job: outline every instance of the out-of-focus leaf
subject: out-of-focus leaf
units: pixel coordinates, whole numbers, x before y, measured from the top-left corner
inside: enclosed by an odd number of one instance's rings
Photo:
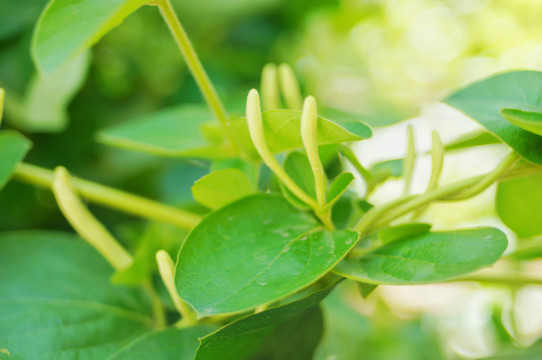
[[[373,165],[370,170],[371,173],[375,182],[376,183],[380,183],[385,181],[389,178],[400,178],[403,174],[403,159],[393,159],[380,162]]]
[[[208,108],[202,105],[182,105],[144,116],[138,119],[112,126],[101,131],[97,135],[98,141],[113,146],[165,156],[191,157],[202,158],[222,158],[229,157],[229,153],[223,146],[211,143],[204,138],[201,127],[213,118]]]
[[[506,120],[519,127],[526,130],[538,135],[542,135],[542,112],[527,111],[518,109],[511,109],[505,108],[501,109],[501,113]]]
[[[441,281],[457,277],[490,265],[497,261],[506,248],[507,244],[506,236],[499,230],[492,228],[478,228],[474,229],[449,231],[443,232],[428,232],[386,244],[372,251],[358,259],[345,258],[332,270],[340,275],[363,282],[375,284],[421,284]]]
[[[447,144],[444,146],[445,151],[451,151],[464,149],[472,147],[502,143],[499,139],[490,133],[486,131],[482,130],[483,131],[477,131],[470,133],[466,134]]]
[[[422,234],[427,232],[433,227],[429,224],[423,223],[408,223],[395,226],[386,227],[378,231],[378,236],[382,243],[387,243],[407,238],[413,236]]]
[[[532,133],[517,126],[506,120],[499,111],[504,108],[518,108],[532,111],[541,112],[540,99],[540,85],[542,81],[542,72],[532,71],[516,71],[496,75],[470,85],[456,92],[443,101],[456,108],[481,124],[492,134],[500,139],[527,160],[542,165],[542,136]]]
[[[520,237],[528,237],[542,234],[542,173],[529,176],[516,178],[498,183],[496,198],[496,206],[497,212],[502,221]]]
[[[103,0],[99,1],[89,0],[51,0],[42,13],[36,26],[32,43],[32,52],[38,68],[47,72],[51,72],[71,58],[89,48],[108,32],[119,24],[129,15],[147,2],[146,0]]]
[[[31,146],[31,142],[18,133],[13,131],[2,131],[0,134],[0,190],[4,187],[9,180],[18,163],[22,160],[30,148]]]
[[[28,27],[33,25],[41,10],[46,4],[48,0],[25,0],[24,5],[17,1],[0,1],[0,42],[23,31]]]
[[[175,277],[176,287],[181,297],[193,306],[200,316],[241,312],[285,297],[311,284],[327,273],[353,246],[359,234],[352,231],[326,231],[312,215],[294,208],[282,197],[260,194],[247,197],[221,208],[205,217],[190,233],[180,250]]]
[[[227,325],[214,333],[202,338],[195,360],[212,360],[216,359],[231,360],[248,360],[265,359],[274,360],[289,359],[310,360],[322,334],[322,316],[318,304],[330,292],[333,287],[327,287],[299,300],[252,315],[247,316]]]
[[[60,132],[66,128],[68,121],[67,106],[75,94],[81,87],[86,77],[90,59],[87,51],[78,56],[69,60],[54,71],[49,73],[35,73],[29,85],[25,96],[11,108],[12,112],[11,122],[13,125],[26,131],[37,132]]]
[[[216,209],[221,207],[241,198],[254,193],[253,187],[246,175],[241,170],[234,168],[226,169],[215,171],[199,179],[192,187],[192,192],[194,197],[199,203],[212,209]]]
[[[29,231],[23,232],[2,233],[0,237],[0,276],[2,283],[0,290],[0,347],[9,350],[12,359],[37,359],[50,360],[62,358],[106,359],[113,353],[137,337],[151,330],[152,321],[150,307],[145,296],[140,291],[112,285],[109,281],[113,269],[97,252],[86,243],[75,237],[64,233]]]
[[[112,276],[112,282],[125,285],[139,285],[149,280],[152,274],[157,268],[155,253],[160,250],[165,250],[174,255],[180,246],[187,232],[186,230],[172,225],[159,223],[152,223],[147,226],[142,236],[141,235],[135,251],[132,264],[128,267],[118,271]]]
[[[141,336],[122,348],[112,356],[107,360],[140,360],[193,359],[200,344],[199,339],[204,336],[215,330],[216,326],[206,325],[197,325],[197,326],[179,329],[180,328],[169,328],[152,332]]]
[[[300,126],[301,112],[293,110],[271,110],[262,112],[265,135],[268,147],[274,153],[278,153],[303,147],[300,131]],[[359,122],[347,129],[333,122],[322,117],[318,117],[318,125],[317,142],[319,145],[336,144],[351,141],[357,141],[370,138],[372,135],[372,131],[370,127],[363,123]],[[230,127],[235,137],[246,152],[257,158],[256,151],[252,143],[245,118],[239,118],[231,123]]]

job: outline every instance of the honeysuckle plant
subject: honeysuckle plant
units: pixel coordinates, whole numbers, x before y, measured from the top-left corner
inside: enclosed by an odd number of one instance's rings
[[[157,6],[208,105],[180,105],[99,131],[97,140],[106,145],[168,157],[202,159],[210,163],[213,170],[192,185],[193,198],[207,209],[201,214],[72,176],[62,165],[52,171],[22,161],[32,143],[13,129],[0,132],[0,187],[13,179],[51,190],[60,209],[77,234],[34,230],[1,233],[0,238],[0,359],[311,359],[322,335],[321,301],[342,281],[357,282],[364,298],[379,285],[406,285],[461,281],[497,283],[512,286],[542,282],[520,272],[471,274],[502,259],[508,243],[503,231],[484,226],[458,230],[432,230],[431,224],[415,221],[435,203],[469,200],[497,182],[496,205],[501,220],[521,239],[542,235],[542,169],[542,72],[520,71],[499,74],[456,91],[444,101],[479,123],[484,131],[444,146],[437,132],[432,134],[432,171],[424,193],[412,193],[411,186],[417,154],[412,128],[408,129],[405,157],[379,163],[367,169],[350,145],[370,138],[373,130],[361,121],[322,118],[314,96],[304,97],[291,66],[268,64],[262,70],[261,89],[248,91],[244,116],[228,115],[168,0],[52,0],[41,14],[32,39],[32,53],[38,69],[49,73],[81,54],[141,5]],[[157,223],[168,223],[178,230],[175,241],[143,234],[135,250],[128,250],[88,209],[82,199]],[[440,186],[443,163],[448,151],[503,142],[510,153],[490,172]],[[389,179],[404,179],[403,195],[377,207],[370,204],[373,191]],[[538,257],[542,248],[535,241],[526,241],[503,260],[513,263]],[[366,183],[364,194],[350,188],[356,178]],[[344,171],[346,162],[354,172]],[[0,89],[0,106],[5,95]]]

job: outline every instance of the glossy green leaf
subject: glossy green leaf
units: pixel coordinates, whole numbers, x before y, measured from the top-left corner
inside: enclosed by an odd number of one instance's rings
[[[97,134],[98,141],[113,146],[165,156],[209,158],[221,158],[228,157],[228,152],[220,145],[211,143],[206,139],[202,131],[202,126],[213,119],[209,110],[201,105],[181,105],[144,116],[140,118],[106,128]]]
[[[18,133],[13,131],[2,131],[0,134],[0,187],[1,190],[9,180],[18,163],[22,160],[30,148],[31,146],[31,142]]]
[[[496,209],[499,216],[504,223],[517,234],[520,238],[534,236],[542,234],[542,174],[538,174],[525,177],[521,177],[498,183],[496,198]]]
[[[66,61],[90,47],[108,32],[119,24],[129,15],[147,2],[146,0],[52,0],[43,11],[36,26],[33,39],[32,50],[35,61],[38,67],[46,72],[51,72]]]
[[[192,187],[193,198],[203,205],[213,209],[217,209],[234,201],[254,193],[252,184],[243,171],[235,168],[226,169],[215,171],[199,179]]]
[[[486,131],[482,130],[483,131],[477,131],[463,135],[453,141],[449,143],[444,146],[445,151],[451,151],[464,149],[479,146],[502,143],[499,139]]]
[[[378,231],[378,237],[382,243],[387,243],[403,239],[428,232],[432,227],[430,224],[422,223],[408,223],[395,226],[386,227]]]
[[[38,132],[59,132],[65,129],[68,123],[68,119],[67,106],[76,93],[82,86],[86,76],[90,61],[90,57],[88,52],[84,52],[76,57],[72,58],[54,71],[49,73],[35,73],[21,102],[12,108],[13,112],[11,122],[16,126],[27,131]]]
[[[212,213],[193,229],[185,241],[179,254],[175,278],[177,291],[182,298],[193,306],[200,316],[241,312],[285,297],[311,284],[330,270],[353,246],[357,238],[357,233],[350,231],[326,231],[312,215],[294,208],[283,197],[260,194],[244,198]]]
[[[526,110],[504,108],[500,111],[502,116],[507,120],[513,124],[521,128],[538,135],[542,135],[542,112],[524,111]]]
[[[121,349],[106,360],[144,360],[193,359],[200,344],[199,339],[204,336],[215,330],[217,326],[205,325],[199,325],[193,327],[178,329],[180,328],[169,328],[162,330],[152,332],[144,335],[136,339]]]
[[[335,178],[330,184],[327,196],[328,206],[332,206],[344,193],[352,182],[353,182],[355,178],[353,174],[345,172],[347,173],[342,173]]]
[[[219,359],[223,360],[274,359],[279,360],[283,359],[310,360],[322,334],[322,315],[317,305],[331,291],[332,287],[328,287],[300,300],[255,314],[247,316],[227,325],[214,333],[202,338],[195,360],[212,360]]]
[[[0,234],[0,277],[2,281],[0,288],[0,347],[9,350],[13,359],[104,359],[137,337],[151,330],[150,308],[144,295],[139,291],[112,285],[109,281],[113,269],[97,252],[86,243],[76,237],[62,233],[29,231]]]
[[[532,71],[515,71],[494,76],[472,84],[458,91],[443,101],[458,109],[478,122],[492,134],[499,138],[526,159],[537,164],[542,164],[542,137],[519,127],[506,120],[499,111],[504,108],[518,108],[533,111],[542,111],[540,104],[540,85],[542,81],[542,72]]]
[[[300,124],[301,112],[293,110],[271,110],[262,112],[266,140],[268,146],[273,153],[278,153],[303,147],[300,131]],[[323,117],[318,117],[318,126],[317,141],[318,145],[336,144],[351,141],[357,141],[370,138],[372,135],[372,129],[363,123],[359,122],[355,125],[351,126],[347,129]],[[252,143],[245,118],[241,118],[232,122],[230,127],[236,138],[245,151],[254,157],[258,157]]]
[[[439,232],[428,232],[399,241],[392,242],[380,247],[358,259],[344,259],[333,271],[340,275],[363,282],[375,284],[421,284],[441,281],[457,277],[490,265],[497,261],[506,248],[507,244],[506,236],[499,230],[492,228],[477,228],[473,229]]]

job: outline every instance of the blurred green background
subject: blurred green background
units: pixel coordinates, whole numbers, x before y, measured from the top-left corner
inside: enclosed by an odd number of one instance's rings
[[[173,0],[174,6],[215,86],[230,112],[242,113],[248,89],[259,86],[260,69],[268,62],[291,64],[299,77],[305,94],[314,94],[321,105],[357,114],[373,126],[387,126],[416,114],[420,107],[437,101],[452,89],[495,72],[519,68],[542,69],[542,2],[538,0],[205,0],[194,1]],[[162,158],[110,148],[97,143],[93,137],[97,130],[176,104],[202,102],[202,98],[156,8],[151,6],[141,8],[100,41],[89,53],[81,55],[51,75],[41,75],[36,72],[29,50],[33,27],[47,0],[0,0],[0,86],[7,90],[3,127],[20,130],[35,143],[25,161],[49,168],[63,164],[75,175],[174,204],[191,204],[191,184],[208,171],[209,164],[201,161]],[[325,344],[350,350],[350,355],[336,359],[423,359],[452,358],[456,355],[438,350],[438,335],[423,329],[426,319],[398,320],[390,315],[387,322],[350,317],[351,308],[331,307],[335,313],[329,327],[352,329]],[[58,210],[50,192],[13,182],[0,192],[0,231],[32,228],[71,230]],[[125,241],[136,236],[133,229],[143,226],[139,220],[101,207],[91,207],[100,219]],[[318,357],[330,359],[321,348]],[[338,300],[330,298],[325,305]]]

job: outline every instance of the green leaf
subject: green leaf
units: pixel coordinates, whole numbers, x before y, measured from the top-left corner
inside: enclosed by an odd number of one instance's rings
[[[193,198],[203,205],[212,209],[216,209],[221,207],[241,198],[254,193],[253,187],[250,181],[243,171],[235,168],[226,169],[215,171],[199,179],[192,187]]]
[[[75,237],[64,233],[29,231],[0,234],[0,277],[2,281],[0,288],[0,346],[10,352],[13,359],[35,359],[50,360],[63,358],[104,359],[137,337],[150,330],[151,322],[150,311],[146,298],[140,291],[114,286],[109,281],[113,269],[97,252],[86,243]]]
[[[527,177],[521,177],[498,183],[496,198],[496,209],[499,216],[503,222],[521,238],[534,236],[542,234],[542,223],[541,219],[542,209],[542,174],[537,174]]]
[[[266,140],[269,148],[273,153],[278,153],[303,147],[300,131],[300,124],[301,112],[293,110],[271,110],[262,112]],[[323,117],[318,117],[318,126],[317,141],[318,145],[337,144],[350,141],[357,141],[370,138],[372,135],[372,129],[365,124],[360,122],[351,126],[347,129]],[[230,128],[240,145],[244,148],[247,153],[256,158],[258,155],[252,143],[245,117],[232,121]]]
[[[490,265],[497,261],[506,248],[507,244],[506,236],[499,230],[492,228],[478,228],[474,229],[440,232],[428,232],[400,241],[392,242],[380,247],[358,259],[344,259],[332,270],[340,275],[363,282],[375,284],[421,284],[442,281],[456,277]]]
[[[30,148],[31,146],[31,142],[17,132],[11,131],[2,131],[0,134],[0,190],[4,187],[9,180],[18,163],[22,160]]]
[[[144,335],[136,339],[121,349],[106,360],[144,360],[193,359],[200,344],[199,339],[204,336],[215,330],[216,326],[206,325],[199,325],[193,327],[178,329],[180,328],[169,328],[162,330],[152,332]]]
[[[211,158],[223,158],[228,157],[228,153],[221,145],[213,144],[206,140],[201,127],[214,118],[209,110],[204,105],[182,105],[144,116],[138,119],[115,125],[101,131],[97,135],[97,140],[108,145],[165,156]]]
[[[502,142],[493,135],[486,131],[482,130],[466,134],[445,145],[445,151],[451,151],[464,149],[472,147],[494,144],[498,144]]]
[[[178,227],[162,223],[152,223],[147,226],[136,247],[132,264],[128,267],[118,271],[113,275],[112,280],[114,283],[126,285],[139,285],[149,280],[157,268],[156,259],[155,255],[158,250],[165,250],[171,254],[175,254],[178,250],[183,240],[186,235],[187,231]]]
[[[358,282],[358,289],[362,298],[366,299],[378,286],[379,285],[365,283],[361,282]]]
[[[310,163],[307,156],[300,152],[296,151],[288,154],[283,164],[283,167],[285,171],[296,184],[306,193],[312,198],[316,198],[315,191],[316,193],[315,186],[314,177]],[[285,197],[295,206],[302,209],[307,209],[310,207],[306,204],[295,195],[286,187],[280,182],[281,190]]]
[[[408,223],[384,228],[378,231],[378,237],[382,243],[387,243],[404,239],[413,236],[422,234],[427,232],[433,227],[429,224],[423,223]]]
[[[51,72],[71,58],[89,48],[108,32],[119,24],[129,15],[147,2],[146,0],[52,0],[43,11],[36,26],[32,42],[32,53],[38,68],[47,72]]]
[[[327,196],[328,206],[332,206],[336,202],[337,202],[347,189],[352,182],[353,182],[355,178],[353,174],[345,172],[346,173],[342,173],[335,178],[329,187]]]
[[[24,98],[13,110],[15,110],[11,120],[16,126],[27,131],[38,132],[59,132],[64,130],[68,123],[68,119],[67,106],[75,94],[82,86],[86,76],[90,61],[90,57],[88,52],[83,52],[78,56],[71,59],[51,73],[35,73],[29,85]]]
[[[443,101],[458,109],[481,124],[492,134],[504,142],[526,159],[537,164],[542,164],[542,137],[525,130],[509,122],[501,115],[500,110],[504,108],[517,108],[540,112],[542,111],[540,93],[540,85],[542,81],[542,72],[532,71],[517,71],[497,75],[470,85],[458,91]]]
[[[297,301],[242,318],[201,339],[201,345],[197,352],[195,360],[213,360],[217,359],[226,360],[264,359],[283,359],[310,360],[322,334],[322,316],[317,304],[327,296],[333,287],[328,287],[314,293],[309,296]]]
[[[385,181],[390,178],[399,178],[403,176],[403,159],[393,159],[380,162],[373,165],[370,170],[371,173],[375,182],[376,183],[380,183]]]
[[[23,7],[19,2],[13,1],[0,1],[0,41],[4,41],[22,32],[33,25],[35,21],[42,9],[46,4],[48,0],[26,0]]]
[[[177,291],[182,298],[193,306],[200,316],[242,312],[285,297],[313,283],[330,270],[353,246],[357,238],[357,233],[350,231],[326,231],[318,221],[310,214],[296,209],[280,196],[259,194],[244,198],[212,213],[193,229],[185,241],[179,254],[175,278]]]
[[[526,111],[518,109],[513,109],[503,108],[500,112],[503,117],[510,122],[515,125],[530,132],[534,133],[538,135],[542,135],[542,113],[540,112]]]

